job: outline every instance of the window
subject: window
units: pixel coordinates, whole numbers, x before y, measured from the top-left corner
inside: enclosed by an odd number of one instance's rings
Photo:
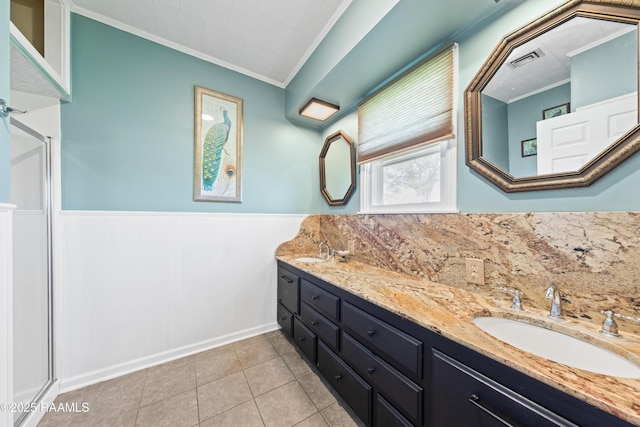
[[[415,149],[411,151],[385,157],[362,165],[361,176],[361,211],[374,213],[407,212],[455,212],[456,194],[456,141],[453,139]]]
[[[364,101],[359,107],[359,126],[358,161],[361,165],[361,210],[366,213],[411,212],[452,212],[456,210],[456,148],[455,127],[457,91],[457,46],[453,44],[429,57]]]

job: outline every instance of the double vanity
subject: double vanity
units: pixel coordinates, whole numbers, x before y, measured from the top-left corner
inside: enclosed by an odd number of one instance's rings
[[[306,219],[297,237],[278,248],[278,324],[367,426],[477,427],[510,426],[640,426],[640,327],[628,322],[618,337],[611,308],[630,314],[638,312],[637,289],[640,219],[637,213],[468,214],[322,215]],[[638,122],[638,30],[640,11],[637,0],[571,0],[503,38],[465,89],[465,163],[505,193],[588,187],[640,149],[640,126]],[[344,204],[354,187],[354,160],[339,191],[328,190],[324,168],[329,145],[347,151],[338,133],[327,138],[321,156],[321,190],[330,205]],[[313,256],[319,242],[328,242],[340,249],[349,249],[350,257]],[[480,282],[465,280],[466,262],[475,259],[488,267]],[[513,303],[505,294],[493,295],[518,286]],[[563,294],[570,307],[562,317]],[[346,195],[343,200],[329,196],[332,192]]]
[[[621,338],[607,338],[589,324],[573,319],[551,320],[544,311],[527,307],[522,311],[512,310],[510,299],[496,300],[491,297],[409,276],[355,261],[341,262],[333,257],[321,262],[278,253],[278,322],[299,348],[365,424],[375,426],[621,426],[640,425],[640,338],[626,332]],[[533,353],[545,348],[566,357],[561,362]],[[594,349],[611,358],[591,366],[581,364],[602,355],[589,353]],[[578,341],[578,347],[571,347],[562,337]],[[523,350],[517,340],[535,348]],[[590,371],[604,369],[605,374]],[[533,338],[541,332],[540,340]]]

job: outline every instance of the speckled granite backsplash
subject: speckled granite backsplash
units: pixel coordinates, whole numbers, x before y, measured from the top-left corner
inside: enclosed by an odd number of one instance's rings
[[[347,249],[350,245],[356,250],[349,257],[361,262],[437,282],[506,299],[511,297],[497,287],[517,288],[524,292],[523,305],[546,309],[550,303],[543,297],[549,284],[557,284],[566,300],[564,305],[565,315],[586,319],[590,317],[595,324],[600,324],[603,317],[599,310],[612,308],[623,314],[640,317],[640,290],[636,280],[640,277],[640,213],[588,213],[469,214],[363,215],[313,215],[304,220],[297,238],[280,246],[277,254],[316,254],[318,241],[327,240],[333,249]],[[467,284],[465,278],[465,261],[468,257],[485,259],[485,286]],[[640,334],[640,325],[620,319],[620,330]]]

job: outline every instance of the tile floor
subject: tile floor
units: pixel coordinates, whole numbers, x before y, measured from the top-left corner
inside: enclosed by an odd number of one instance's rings
[[[279,330],[180,359],[60,395],[55,402],[76,403],[80,408],[84,401],[90,405],[87,413],[50,412],[39,422],[38,427],[95,426],[211,427],[296,426],[304,427],[329,426],[363,426],[361,422],[340,399],[337,394]]]

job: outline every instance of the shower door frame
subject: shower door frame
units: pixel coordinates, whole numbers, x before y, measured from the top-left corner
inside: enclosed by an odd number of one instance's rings
[[[45,148],[43,201],[45,205],[46,224],[47,234],[46,239],[47,243],[47,266],[46,270],[47,274],[47,317],[48,325],[47,329],[48,337],[48,369],[49,375],[47,381],[35,396],[31,403],[42,403],[50,392],[56,380],[56,372],[54,360],[54,306],[53,277],[53,195],[52,145],[53,139],[43,135],[26,125],[12,117],[10,119],[10,125],[15,127],[42,142]],[[14,421],[14,426],[20,426],[29,424],[33,421],[39,420],[40,417],[36,415],[36,412],[24,412]],[[13,237],[15,240],[15,233]]]

